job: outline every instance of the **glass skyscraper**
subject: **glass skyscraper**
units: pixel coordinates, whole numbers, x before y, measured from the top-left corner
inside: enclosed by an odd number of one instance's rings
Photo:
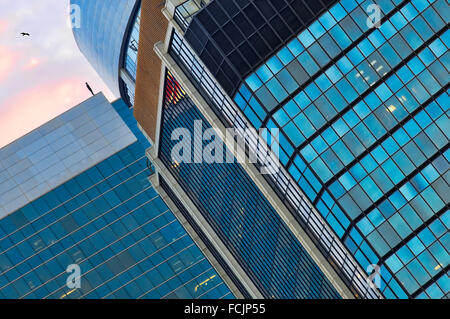
[[[195,121],[201,120],[206,129],[210,127],[195,105],[172,76],[167,74],[166,92],[161,130],[160,155],[161,161],[191,198],[219,238],[230,251],[260,292],[264,298],[339,298],[339,295],[298,241],[292,234],[267,200],[238,163],[226,164],[190,164],[174,162],[171,156],[172,148],[178,143],[171,138],[172,131],[179,127],[187,128],[193,134]],[[163,188],[168,189],[167,183],[161,176]]]
[[[139,130],[130,110],[122,100],[110,104],[102,94],[98,94],[0,150],[0,298],[231,298],[233,295],[206,258],[149,182],[153,170],[144,154],[149,143]],[[80,288],[66,285],[71,272],[66,272],[69,265],[78,265],[80,270]]]
[[[252,284],[246,287],[246,295],[269,297],[336,297],[336,293],[346,298],[447,298],[450,292],[449,264],[450,228],[449,198],[450,170],[448,96],[450,34],[448,30],[450,12],[447,0],[351,0],[331,1],[287,0],[167,1],[163,16],[156,8],[155,1],[142,0],[141,36],[138,72],[145,76],[146,58],[155,50],[161,61],[160,82],[164,84],[156,106],[144,98],[152,86],[137,77],[135,96],[138,122],[143,129],[154,142],[154,146],[148,153],[155,163],[161,189],[173,197],[181,198],[187,213],[195,217],[190,223],[207,227],[219,239],[211,246],[230,258],[222,261],[229,264],[236,261],[240,268],[229,270]],[[280,136],[268,136],[265,143],[279,146],[280,171],[271,175],[260,174],[261,164],[191,164],[174,162],[171,157],[172,133],[178,126],[192,130],[194,120],[202,120],[204,129],[212,126],[219,133],[228,128],[280,128]],[[244,136],[249,152],[259,152],[252,136]],[[159,21],[159,34],[148,31],[162,17],[169,17],[168,27]],[[368,282],[379,274],[380,283],[376,288]]]

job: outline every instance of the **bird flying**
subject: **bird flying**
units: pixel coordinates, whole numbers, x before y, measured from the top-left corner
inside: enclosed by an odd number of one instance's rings
[[[23,36],[30,36],[30,34],[26,32],[21,32],[20,34]]]

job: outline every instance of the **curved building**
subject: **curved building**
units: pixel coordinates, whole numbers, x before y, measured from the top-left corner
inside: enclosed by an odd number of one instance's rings
[[[129,106],[133,105],[134,95],[134,85],[137,55],[137,50],[139,27],[139,14],[140,0],[117,0],[99,1],[71,0],[71,6],[78,6],[75,10],[79,10],[80,24],[73,28],[74,37],[80,50],[116,96],[122,96]]]

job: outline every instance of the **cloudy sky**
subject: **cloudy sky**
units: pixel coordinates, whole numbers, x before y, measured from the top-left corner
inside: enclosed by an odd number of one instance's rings
[[[82,55],[77,47],[67,20],[69,0],[0,0],[0,147],[4,146],[88,98],[90,94],[84,83],[89,82],[94,91],[103,91],[110,101],[115,98]],[[20,32],[29,32],[32,37],[21,37]]]

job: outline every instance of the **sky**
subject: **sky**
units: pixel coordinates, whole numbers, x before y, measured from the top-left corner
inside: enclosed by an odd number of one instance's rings
[[[0,0],[0,148],[6,145],[87,99],[92,96],[85,86],[85,82],[89,83],[94,92],[102,91],[110,102],[116,98],[110,91],[84,57],[77,47],[68,22],[69,10],[69,0]],[[31,37],[23,37],[20,32],[29,32]]]

